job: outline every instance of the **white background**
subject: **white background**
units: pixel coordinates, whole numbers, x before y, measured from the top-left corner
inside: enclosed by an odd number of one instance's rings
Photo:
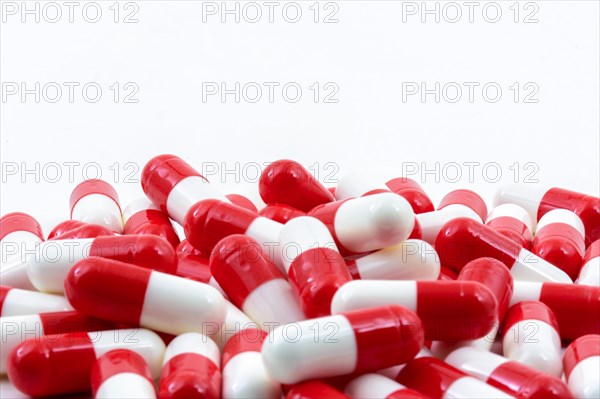
[[[498,2],[503,16],[494,24],[496,6],[480,1],[470,23],[468,6],[458,2],[463,17],[453,24],[457,9],[439,1],[440,22],[435,15],[409,14],[414,5],[422,9],[421,2],[363,1],[335,1],[333,6],[320,3],[319,23],[314,22],[313,2],[299,2],[303,14],[298,23],[287,22],[281,13],[286,1],[277,6],[270,24],[267,7],[260,2],[263,17],[255,24],[229,14],[224,24],[220,15],[202,13],[216,3],[186,1],[137,1],[132,5],[118,4],[119,16],[116,24],[113,1],[99,2],[103,15],[96,24],[85,21],[82,9],[87,2],[80,2],[69,23],[68,7],[61,6],[62,19],[52,24],[55,13],[45,2],[27,2],[31,9],[38,3],[40,20],[23,13],[21,2],[2,1],[2,24],[0,28],[0,79],[3,85],[0,120],[2,177],[0,214],[24,210],[39,219],[47,234],[54,224],[68,218],[68,198],[73,187],[86,176],[95,177],[95,163],[101,167],[102,177],[117,187],[123,206],[142,193],[138,178],[142,167],[150,157],[164,152],[178,154],[200,170],[212,172],[207,177],[226,193],[237,192],[256,197],[256,165],[282,158],[291,158],[311,167],[330,186],[347,173],[365,168],[383,170],[388,177],[418,168],[414,176],[437,203],[446,192],[458,188],[473,188],[489,202],[499,184],[515,181],[526,184],[554,185],[599,195],[599,48],[599,2],[591,1]],[[203,82],[249,83],[278,82],[273,103],[269,103],[266,87],[259,103],[210,96],[203,102]],[[428,88],[453,82],[463,86],[462,99],[451,104],[452,90],[436,102],[432,93],[422,101],[419,94],[403,99],[403,82],[425,82]],[[315,102],[310,87],[316,81],[322,90],[328,81],[337,85],[336,103]],[[301,100],[293,104],[282,98],[281,87],[295,81],[303,89]],[[93,104],[83,99],[81,87],[92,81],[103,89],[101,100]],[[32,95],[9,95],[6,89],[25,84],[30,90],[40,83],[40,102]],[[503,88],[496,104],[483,98],[482,87],[489,82]],[[137,103],[124,103],[124,85],[130,81],[138,87]],[[57,93],[41,89],[51,81],[64,86],[61,100],[50,103]],[[71,104],[64,81],[79,84]],[[464,81],[479,83],[471,103]],[[118,81],[122,97],[115,103],[110,85]],[[523,101],[535,85],[537,104]],[[124,17],[134,11],[138,23],[123,23]],[[466,162],[477,162],[471,183]],[[335,10],[336,23],[323,23],[324,17]],[[520,95],[516,103],[511,85],[519,84]],[[94,9],[87,7],[87,19],[94,19]],[[239,171],[224,176],[224,169]],[[458,163],[462,175],[455,179]],[[288,20],[295,15],[288,6]],[[425,176],[423,170],[438,170]],[[527,16],[536,23],[524,23]],[[520,10],[515,23],[515,8]]]

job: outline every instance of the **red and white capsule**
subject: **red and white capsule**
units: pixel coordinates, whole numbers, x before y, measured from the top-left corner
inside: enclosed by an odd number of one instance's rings
[[[216,344],[208,337],[199,333],[187,333],[178,336],[168,345],[164,355],[163,364],[159,386],[159,397],[165,399],[186,398],[193,399],[197,398],[216,399],[221,397],[220,351]]]
[[[499,260],[509,268],[514,280],[533,281],[545,281],[565,283],[572,283],[571,279],[565,272],[527,250],[515,242],[498,232],[474,220],[466,218],[459,218],[446,223],[439,232],[435,245],[443,265],[459,271],[469,262],[480,257],[491,257]]]
[[[147,197],[172,219],[183,226],[185,216],[191,206],[200,201],[213,198],[226,202],[230,201],[213,186],[198,172],[182,159],[174,155],[164,154],[152,158],[143,168],[141,180],[142,188]]]
[[[498,205],[506,203],[513,203],[521,206],[526,209],[535,220],[539,220],[548,212],[555,209],[567,209],[579,216],[585,227],[586,237],[586,246],[596,240],[600,239],[600,198],[556,187],[552,188],[534,187],[528,185],[526,186],[510,186],[504,187],[498,190],[494,198],[494,205]]]
[[[92,257],[99,257],[124,262],[174,275],[177,269],[177,257],[173,248],[168,242],[158,236],[150,235],[116,235],[114,236],[103,236],[91,239],[51,240],[40,244],[35,253],[30,255],[27,259],[27,273],[30,280],[37,289],[44,292],[59,293],[64,292],[64,281],[69,271],[78,261]]]
[[[438,254],[432,246],[424,241],[416,239],[408,239],[399,244],[385,248],[367,255],[345,259],[351,274],[354,279],[374,280],[433,280],[437,279],[440,273],[440,263]]]
[[[437,209],[439,210],[452,205],[466,205],[478,214],[480,220],[484,220],[488,217],[487,207],[484,200],[479,195],[473,191],[465,189],[459,189],[450,192],[443,197],[439,204]]]
[[[298,217],[283,225],[279,239],[279,246],[282,262],[293,290],[300,303],[304,314],[309,318],[322,316],[330,314],[330,306],[334,293],[345,283],[352,280],[345,261],[339,253],[331,236],[325,225],[317,219],[310,217]]]
[[[90,179],[82,182],[75,187],[70,197],[70,215],[71,219],[93,224],[102,225],[117,233],[121,233],[123,228],[122,219],[122,215],[118,196],[114,188],[108,183],[102,180],[96,179]]]
[[[401,370],[396,378],[398,382],[423,394],[433,399],[475,398],[488,399],[515,398],[514,397],[490,385],[471,376],[443,361],[433,357],[421,357],[411,361]]]
[[[230,300],[252,319],[260,324],[273,322],[284,324],[301,320],[305,318],[288,282],[282,273],[271,260],[266,257],[258,243],[247,236],[241,235],[232,235],[221,240],[213,250],[210,261],[211,272]]]
[[[373,280],[355,280],[345,284],[336,292],[331,303],[331,310],[333,314],[386,305],[400,305],[415,312],[422,321],[425,339],[447,341],[468,340],[482,337],[492,329],[497,320],[497,304],[495,298],[488,288],[476,282],[462,281],[395,281]]]
[[[569,387],[574,396],[578,398],[591,399],[600,397],[600,358],[600,335],[585,335],[572,342],[567,348],[564,354],[563,361],[565,377]]]
[[[452,352],[444,361],[450,365],[518,398],[523,399],[545,398],[550,399],[569,399],[574,398],[567,386],[561,379],[530,367],[522,363],[510,360],[504,357],[488,351],[471,347],[463,347]]]
[[[168,215],[161,211],[159,207],[146,198],[139,198],[128,205],[123,212],[123,221],[124,223],[123,234],[150,234],[159,236],[166,240],[175,248],[179,245],[180,241],[178,236],[172,225]]]
[[[262,344],[267,336],[267,331],[251,328],[242,330],[231,338],[224,347],[222,359],[222,395],[223,399],[252,398],[277,399],[281,397],[281,385],[271,378],[267,372],[261,354]]]
[[[558,324],[555,316],[551,309],[539,301],[522,301],[511,307],[508,312],[503,324],[503,353],[506,358],[516,361],[559,378],[562,372],[561,351],[561,343]]]
[[[379,374],[369,373],[353,379],[346,387],[344,392],[351,397],[357,399],[369,398],[376,399],[427,399],[428,397],[412,389],[408,388],[394,380]]]
[[[590,245],[586,251],[582,262],[582,266],[576,283],[581,285],[600,286],[600,240],[597,240]]]
[[[72,230],[88,224],[89,223],[82,222],[77,220],[73,220],[69,219],[59,223],[54,227],[48,235],[47,239],[49,240],[53,239],[57,239],[62,235]]]
[[[107,320],[137,325],[170,334],[176,335],[192,331],[201,332],[213,325],[218,325],[226,319],[226,303],[222,295],[213,287],[196,281],[166,274],[117,261],[100,258],[88,258],[77,263],[69,272],[65,281],[65,293],[72,306],[81,313]]]
[[[153,378],[157,378],[160,373],[160,367],[165,349],[164,341],[155,333],[145,329],[124,329],[117,330],[49,335],[33,340],[27,340],[15,347],[9,356],[8,363],[8,376],[12,383],[21,391],[26,394],[34,397],[58,395],[62,396],[69,393],[86,392],[91,391],[91,382],[90,375],[96,359],[106,353],[116,349],[129,349],[141,355],[149,366]]]
[[[53,312],[68,311],[73,309],[65,297],[43,293],[4,286],[0,286],[0,317],[27,315],[49,312]]]
[[[284,224],[295,217],[306,216],[306,213],[286,205],[282,204],[272,204],[266,206],[258,212],[259,216],[265,217],[269,219],[273,220],[279,223]]]
[[[421,238],[432,245],[436,245],[436,239],[443,226],[448,222],[458,218],[468,218],[481,223],[482,219],[477,212],[471,206],[477,206],[472,204],[472,196],[451,196],[447,202],[442,199],[441,207],[434,211],[415,215],[421,229]],[[463,202],[458,201],[463,200]]]
[[[540,301],[550,308],[555,315],[558,322],[560,335],[563,340],[573,340],[587,334],[600,334],[600,320],[598,316],[600,312],[600,287],[571,284],[542,283],[514,281],[514,293],[511,299],[511,305],[524,301]]]
[[[406,199],[410,204],[415,214],[430,212],[435,210],[433,203],[421,186],[414,180],[406,177],[400,177],[389,180],[386,185],[390,190]]]
[[[347,255],[369,252],[397,244],[405,240],[410,236],[414,226],[415,216],[410,204],[402,197],[396,194],[388,192],[350,199],[343,201],[336,201],[321,205],[311,210],[308,215],[317,218],[327,226],[341,253]]]
[[[91,378],[92,394],[95,399],[114,399],[129,398],[152,399],[156,399],[156,392],[149,367],[143,357],[129,349],[115,349],[104,354],[97,359],[91,371]]]
[[[350,397],[331,386],[319,380],[313,380],[305,382],[293,386],[289,391],[285,397],[285,399],[321,399],[325,398],[332,399],[350,399]]]
[[[523,208],[514,204],[502,204],[497,206],[491,211],[487,217],[485,225],[509,238],[520,245],[524,248],[529,250],[533,239],[533,224],[530,214]]]
[[[417,315],[408,309],[394,305],[355,311],[290,324],[278,327],[270,332],[262,347],[262,355],[268,372],[276,380],[285,384],[292,384],[308,379],[330,377],[354,373],[360,374],[407,362],[417,354],[423,344],[423,330],[421,322]]]
[[[52,238],[49,236],[48,240],[61,240],[72,239],[95,238],[101,236],[111,236],[116,234],[105,226],[70,220],[57,225],[58,226],[60,234],[54,234]],[[64,228],[64,231],[60,231]]]

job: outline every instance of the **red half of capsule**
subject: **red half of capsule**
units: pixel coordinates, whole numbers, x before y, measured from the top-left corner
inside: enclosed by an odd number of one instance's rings
[[[572,371],[578,363],[590,357],[600,356],[600,335],[596,334],[590,334],[579,337],[571,343],[564,352],[563,361],[564,370],[566,379],[568,380]]]
[[[453,270],[447,267],[443,266],[441,266],[440,271],[440,273],[438,277],[438,280],[447,281],[452,281],[457,279],[458,277],[457,273]]]
[[[255,213],[259,212],[258,211],[257,207],[255,205],[251,200],[244,196],[239,194],[228,194],[227,193],[226,198],[230,200],[232,204],[246,209]]]
[[[585,253],[582,263],[585,264],[594,258],[600,257],[600,240],[596,240],[588,247]]]
[[[108,352],[97,359],[91,371],[91,381],[93,396],[96,397],[96,394],[102,383],[111,377],[123,373],[134,373],[146,379],[153,386],[154,384],[149,367],[143,357],[133,351],[125,349],[116,349]]]
[[[0,241],[7,235],[16,231],[27,231],[32,233],[39,237],[42,241],[44,238],[43,233],[40,225],[33,217],[27,214],[19,212],[16,212],[7,214],[0,218]]]
[[[325,398],[330,399],[350,399],[350,397],[339,391],[335,388],[318,380],[312,380],[295,385],[291,388],[286,396],[286,399],[321,399]]]
[[[430,212],[435,210],[433,203],[419,184],[414,180],[409,178],[401,177],[390,180],[385,185],[393,192],[405,198],[411,205],[415,214]]]
[[[241,353],[248,352],[261,352],[262,344],[268,335],[267,331],[255,328],[245,328],[230,338],[225,345],[222,356],[222,363],[221,368],[225,369],[226,364],[234,357]]]
[[[507,334],[514,325],[525,320],[537,320],[542,321],[550,325],[558,332],[559,328],[558,322],[556,316],[552,310],[542,302],[536,301],[521,301],[511,307],[508,311],[503,324],[503,336]]]
[[[115,324],[111,322],[87,316],[76,311],[69,311],[65,312],[51,312],[39,314],[43,329],[44,335],[61,334],[88,331],[98,331],[111,330],[116,328]]]
[[[284,224],[295,217],[306,216],[306,213],[291,207],[287,205],[281,204],[272,204],[266,206],[258,212],[259,215],[278,222]]]
[[[164,212],[154,209],[148,209],[137,212],[130,217],[125,224],[123,230],[123,234],[147,234],[159,236],[167,241],[175,248],[179,245],[180,241],[178,236],[171,223],[169,218]]]
[[[554,377],[515,361],[510,361],[501,365],[494,370],[486,382],[490,385],[506,392],[520,399],[572,399],[573,397],[566,384],[558,378]]]
[[[210,254],[209,252],[207,256],[206,255],[195,248],[189,243],[187,239],[183,239],[185,240],[181,240],[180,244],[176,247],[176,252],[178,256],[179,257],[184,254],[191,254],[207,258],[211,255]]]
[[[47,240],[57,239],[64,234],[69,231],[85,225],[87,224],[81,221],[75,220],[67,220],[60,223],[54,227],[48,236]]]
[[[175,275],[208,284],[212,276],[208,259],[192,254],[184,254],[179,256],[178,266]]]
[[[217,399],[221,397],[221,373],[218,367],[207,357],[194,353],[189,352],[176,355],[163,365],[159,387],[159,397],[166,399],[187,399],[196,398]]]
[[[86,196],[93,194],[99,194],[104,195],[112,199],[120,209],[118,194],[114,188],[108,183],[99,179],[90,179],[82,182],[75,187],[70,197],[70,210],[72,212],[77,202]]]
[[[528,227],[521,221],[515,218],[507,216],[502,216],[493,219],[486,223],[487,226],[512,240],[524,248],[529,250],[531,246],[531,238],[532,234]]]
[[[462,189],[454,190],[443,197],[438,207],[438,210],[452,204],[460,204],[465,205],[474,210],[478,215],[482,221],[486,219],[488,214],[486,205],[482,198],[476,193],[470,190]]]
[[[441,360],[433,357],[420,357],[411,361],[401,370],[396,378],[398,382],[410,388],[414,389],[435,399],[444,397],[444,394],[453,383],[460,378],[466,377],[466,374]]]
[[[585,250],[585,244],[584,239],[579,232],[572,226],[562,223],[554,223],[546,226],[537,232],[533,241],[531,251],[545,260],[566,272],[572,280],[576,280],[580,270]]]
[[[114,236],[113,231],[103,226],[95,224],[84,223],[80,226],[66,231],[55,239],[63,240],[70,239],[74,239],[95,238],[101,236]]]

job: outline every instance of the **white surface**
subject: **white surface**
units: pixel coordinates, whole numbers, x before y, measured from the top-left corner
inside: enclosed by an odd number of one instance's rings
[[[442,399],[465,399],[475,397],[482,399],[499,399],[514,398],[514,397],[502,391],[472,377],[463,377],[458,379],[450,385],[444,394]]]
[[[227,362],[222,372],[222,386],[223,390],[222,394],[224,399],[252,398],[259,399],[279,399],[281,396],[281,386],[269,376],[265,368],[260,352],[251,351],[247,351],[236,355]]]
[[[225,321],[217,325],[212,326],[211,331],[207,331],[210,337],[219,347],[222,350],[228,340],[238,332],[246,328],[261,328],[233,304],[227,300],[225,300],[227,309]]]
[[[71,219],[104,226],[117,233],[121,233],[123,226],[122,216],[120,207],[112,198],[102,194],[90,194],[83,197],[76,202],[71,213]]]
[[[365,374],[350,381],[345,389],[345,393],[351,397],[359,399],[361,398],[384,399],[393,392],[403,389],[407,389],[403,385],[387,377],[377,374],[369,373],[371,374]]]
[[[179,225],[184,225],[184,219],[191,206],[202,200],[209,199],[218,199],[222,201],[229,202],[229,200],[213,185],[207,182],[199,176],[190,176],[183,179],[176,184],[168,194],[166,204],[166,208],[170,217],[174,219]],[[141,166],[143,169],[144,162]]]
[[[139,212],[152,209],[156,210],[160,210],[160,208],[149,200],[146,196],[142,197],[139,197],[128,203],[128,205],[124,208],[122,216],[123,220],[123,225],[135,214]]]
[[[138,374],[125,372],[114,375],[105,380],[98,389],[95,397],[99,399],[120,399],[125,398],[152,399],[156,398],[156,392],[152,383],[144,377]]]
[[[392,281],[376,280],[355,280],[346,283],[336,291],[331,303],[331,309],[332,313],[347,312],[360,309],[396,304],[400,305],[413,311],[417,309],[417,281],[402,281],[396,280]]]
[[[31,291],[14,288],[7,293],[2,306],[2,317],[35,314],[47,312],[56,312],[72,310],[72,308],[65,297],[61,296],[42,293],[35,291]]]
[[[456,350],[451,353],[445,358],[445,362],[457,368],[466,373],[483,381],[487,381],[488,377],[501,365],[509,361],[509,360],[503,357],[484,350],[480,350],[470,347],[464,347]]]
[[[551,282],[567,284],[571,284],[573,282],[565,272],[538,256],[523,248],[522,247],[514,263],[510,269],[510,273],[515,281],[530,281],[534,282],[538,281],[545,282]]]
[[[543,184],[560,186],[597,195],[600,187],[599,134],[599,7],[596,1],[536,1],[537,12],[520,2],[517,24],[511,2],[498,2],[503,14],[497,23],[487,22],[482,15],[483,1],[473,12],[473,23],[469,22],[469,9],[460,3],[462,18],[454,24],[442,15],[438,24],[434,15],[410,15],[401,11],[412,2],[376,1],[335,1],[337,23],[322,22],[334,9],[321,4],[318,23],[313,22],[312,2],[301,2],[302,19],[296,24],[283,21],[280,4],[270,24],[266,6],[261,21],[235,23],[231,14],[223,24],[219,15],[201,15],[204,2],[155,0],[134,2],[138,23],[122,23],[135,9],[122,6],[116,24],[110,2],[100,2],[103,17],[95,25],[82,19],[82,4],[75,9],[72,24],[64,5],[60,22],[34,21],[35,16],[8,15],[0,28],[0,81],[20,83],[77,82],[73,102],[68,102],[68,89],[63,86],[63,97],[58,103],[36,102],[31,94],[23,104],[18,94],[0,103],[0,155],[6,174],[16,165],[17,175],[7,175],[0,190],[0,214],[21,210],[36,216],[46,231],[68,217],[68,196],[86,170],[89,177],[96,176],[92,162],[97,162],[103,177],[116,188],[123,204],[142,194],[138,178],[145,162],[158,153],[174,153],[183,157],[205,174],[223,193],[236,192],[258,197],[252,165],[290,157],[319,172],[319,179],[330,185],[348,173],[365,168],[377,168],[389,175],[405,174],[419,181],[435,203],[451,189],[471,187],[490,203],[497,184],[514,182],[514,169],[519,171],[518,181],[524,182],[530,173]],[[235,102],[231,94],[223,104],[216,95],[202,102],[202,82],[241,82],[280,82],[273,104],[269,102],[266,87],[259,103]],[[463,86],[463,98],[455,104],[429,95],[423,104],[418,95],[402,100],[402,82],[457,83]],[[297,103],[283,102],[280,88],[287,82],[298,82],[304,93]],[[497,82],[504,91],[496,104],[483,100],[481,87],[488,82]],[[83,100],[81,87],[95,81],[102,87],[102,99],[94,104]],[[538,103],[524,103],[527,81],[539,86]],[[337,103],[323,103],[327,81],[338,85]],[[133,89],[124,87],[128,81],[138,85],[137,103],[123,103]],[[483,165],[498,162],[503,176],[494,184],[495,168],[491,166],[484,178]],[[22,176],[23,169],[34,170],[37,162],[48,178],[36,179],[35,173]],[[316,104],[309,86],[319,81],[321,99]],[[478,82],[473,103],[463,82]],[[51,161],[59,164],[62,176],[54,183]],[[454,184],[452,162],[460,165],[461,178]],[[469,183],[469,169],[464,162],[479,162]],[[519,82],[520,99],[514,103],[513,82]],[[119,82],[120,100],[114,102],[113,82]],[[534,12],[537,23],[524,23],[524,19]],[[71,179],[65,162],[75,162]]]
[[[585,228],[582,221],[576,214],[571,211],[564,209],[555,209],[545,214],[539,221],[537,227],[536,234],[542,230],[545,227],[551,224],[557,223],[561,223],[570,226],[578,232],[581,236],[584,241],[585,239]]]
[[[583,266],[578,277],[577,284],[584,285],[596,286],[600,286],[600,257],[596,257],[591,259],[586,263]]]
[[[262,325],[268,326],[272,323],[279,323],[276,325],[282,325],[287,323],[300,321],[306,318],[303,313],[298,302],[292,292],[291,286],[284,278],[279,279],[273,279],[266,282],[258,287],[248,295],[243,304],[243,310],[250,318]]]
[[[519,302],[527,300],[539,301],[541,295],[541,291],[543,287],[543,283],[539,282],[514,281],[513,292],[509,306],[512,306]]]
[[[600,380],[598,377],[600,374],[600,356],[592,356],[578,363],[573,369],[569,377],[568,384],[569,388],[575,397],[585,399],[594,399],[600,397]]]
[[[281,252],[278,247],[279,245],[279,236],[283,225],[270,219],[259,216],[252,221],[246,230],[245,234],[257,241],[262,248],[264,253],[274,262],[283,273],[285,273],[282,263]]]
[[[183,354],[196,354],[205,357],[213,362],[218,369],[220,366],[220,351],[215,342],[203,334],[190,332],[178,336],[170,342],[166,349],[163,360],[163,366],[176,356]]]
[[[510,217],[516,219],[520,221],[528,228],[530,232],[534,232],[533,225],[533,221],[531,215],[522,207],[518,205],[510,203],[502,204],[495,207],[492,210],[489,214],[486,220],[486,224],[492,220],[501,217]],[[533,237],[527,237],[530,239]]]

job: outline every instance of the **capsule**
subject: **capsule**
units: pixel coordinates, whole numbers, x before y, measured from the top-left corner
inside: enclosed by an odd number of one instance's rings
[[[123,219],[124,223],[123,234],[149,234],[158,236],[164,239],[168,242],[175,248],[179,245],[180,241],[178,236],[171,223],[169,217],[147,198],[139,198],[128,205],[123,212]]]
[[[232,339],[237,334],[246,329],[260,329],[260,326],[256,322],[252,321],[249,317],[230,302],[226,300],[226,314],[225,321],[218,325],[212,325],[207,334],[218,346],[222,350],[230,339]]]
[[[486,226],[471,219],[465,218],[457,218],[444,225],[440,231],[436,240],[436,249],[439,253],[442,264],[459,272],[468,262],[481,257],[491,257],[499,260],[509,268],[514,280],[531,281],[545,281],[565,283],[572,283],[570,277],[564,272],[558,268],[528,251],[510,239]]]
[[[483,381],[520,399],[529,399],[540,398],[569,399],[574,398],[566,384],[559,378],[555,377],[516,361],[512,361],[506,358],[488,351],[471,347],[465,347],[456,350],[446,357],[445,362]]]
[[[295,385],[288,393],[285,397],[287,399],[321,399],[325,398],[330,399],[350,399],[350,397],[331,386],[321,381],[315,380]]]
[[[552,310],[542,303],[537,301],[522,301],[511,307],[508,312],[503,324],[503,335],[502,339],[504,356],[511,360],[517,361],[531,367],[559,378],[562,372],[561,351],[561,342],[557,320]]]
[[[315,218],[309,217],[298,217],[283,225],[279,239],[279,246],[282,262],[293,290],[300,303],[304,314],[309,318],[329,315],[331,300],[336,291],[345,283],[352,280],[348,267],[339,253],[331,236],[325,225]]]
[[[590,245],[587,250],[582,261],[582,266],[576,283],[581,285],[600,286],[600,240],[597,240]]]
[[[268,399],[279,399],[281,395],[281,385],[272,379],[267,372],[260,352],[263,342],[268,334],[264,330],[250,328],[240,331],[228,341],[223,350],[222,364],[223,399],[247,398]]]
[[[521,301],[529,300],[542,302],[551,309],[557,318],[560,335],[563,340],[572,340],[587,334],[600,334],[600,320],[597,316],[600,312],[600,288],[570,284],[544,283],[523,282],[515,281],[513,296],[511,300],[511,306]],[[577,309],[576,313],[572,309]]]
[[[91,382],[93,397],[96,399],[112,399],[133,398],[156,399],[156,392],[149,367],[144,358],[134,351],[127,349],[115,349],[98,357],[91,371]]]
[[[548,189],[539,187],[521,186],[507,186],[498,190],[494,198],[494,204],[513,203],[521,206],[527,210],[534,219],[540,220],[545,214],[554,209],[567,209],[579,216],[585,227],[586,237],[586,245],[590,244],[594,241],[600,239],[600,198],[560,188],[552,188]]]
[[[221,397],[220,351],[216,344],[209,338],[203,334],[191,332],[177,336],[166,348],[159,386],[159,398],[164,399],[170,399],[179,398],[183,399],[210,398],[217,399]]]
[[[38,245],[44,241],[44,237],[41,227],[37,221],[29,215],[24,213],[17,212],[7,214],[0,218],[0,273],[2,284],[18,288],[29,290],[35,290],[27,275],[26,267],[23,263],[26,256],[30,253],[35,250]]]
[[[347,264],[353,279],[378,280],[433,280],[437,279],[440,273],[440,264],[439,257],[433,247],[424,241],[416,239],[408,239],[397,245],[385,248],[367,255],[345,260]]]
[[[184,160],[174,155],[164,154],[152,158],[143,169],[141,179],[142,188],[147,197],[172,219],[183,226],[185,217],[191,206],[200,201],[213,198],[226,202],[230,201]]]
[[[393,193],[380,193],[372,195],[340,201],[336,201],[321,205],[311,210],[308,215],[317,218],[327,226],[340,251],[344,255],[363,253],[372,251],[397,244],[407,239],[413,230],[415,217],[410,204],[402,197]]]
[[[445,281],[453,281],[457,279],[458,278],[458,274],[453,270],[447,267],[441,265],[440,269],[440,273],[438,279],[438,280]]]
[[[54,295],[4,286],[0,286],[0,317],[27,315],[49,312],[53,312],[68,311],[73,309],[66,299],[62,296]]]
[[[440,210],[451,205],[465,205],[472,209],[479,217],[481,221],[485,220],[488,216],[487,207],[482,198],[476,193],[470,190],[464,189],[460,189],[452,191],[444,196],[440,202],[437,209]]]
[[[105,226],[104,226],[82,222],[77,222],[79,226],[68,229],[57,236],[55,234],[54,238],[50,238],[47,240],[59,240],[76,239],[95,238],[101,236],[112,236],[116,234]]]
[[[507,237],[529,251],[533,237],[533,224],[530,214],[523,208],[514,204],[503,204],[495,207],[487,217],[485,224],[492,229]]]
[[[8,355],[14,347],[28,339],[38,339],[45,335],[60,334],[84,331],[97,331],[115,329],[115,324],[83,315],[75,311],[61,311],[54,312],[4,317],[0,317],[0,328],[2,340],[2,349],[0,352],[0,374],[5,374]]]
[[[284,204],[305,212],[309,211],[316,206],[334,201],[333,195],[307,170],[300,163],[290,160],[278,160],[268,165],[261,174],[259,182],[259,192],[261,197],[266,204]]]
[[[52,229],[47,238],[48,240],[57,239],[64,234],[74,229],[84,226],[89,225],[89,223],[82,222],[77,220],[70,220],[70,219],[59,223]]]
[[[346,386],[345,391],[351,398],[360,399],[366,398],[379,399],[428,399],[428,397],[397,382],[380,374],[368,373],[354,379]]]
[[[306,213],[286,205],[280,204],[272,204],[266,206],[258,212],[259,216],[265,217],[269,219],[273,220],[279,223],[284,224],[295,217],[306,216]]]
[[[226,197],[231,203],[235,205],[246,209],[255,213],[258,213],[258,210],[256,206],[251,200],[244,196],[240,194],[227,194]]]
[[[459,203],[445,204],[442,209],[438,209],[434,211],[415,215],[421,229],[421,238],[432,245],[436,245],[436,239],[442,228],[447,222],[460,218],[469,218],[477,222],[482,222],[482,220],[476,211],[470,207],[468,203]]]
[[[202,283],[112,260],[100,258],[88,258],[77,263],[69,272],[65,281],[65,293],[72,306],[81,313],[107,320],[141,326],[165,333],[176,335],[192,331],[201,332],[212,323],[218,325],[224,321],[226,314],[226,304],[222,295],[214,288]]]
[[[468,398],[491,399],[512,398],[514,397],[484,382],[472,377],[452,366],[434,357],[420,357],[409,362],[400,372],[396,378],[398,382],[423,394],[433,399],[458,398]]]
[[[569,388],[575,397],[585,399],[594,399],[600,397],[600,380],[598,377],[600,374],[600,335],[585,335],[572,342],[567,348],[564,354],[563,361],[565,375]]]
[[[307,379],[331,377],[354,373],[360,374],[408,362],[417,354],[424,342],[422,322],[411,310],[395,305],[354,311],[290,324],[278,327],[271,332],[263,344],[262,355],[268,372],[276,380],[285,384],[293,384]]]
[[[282,261],[278,257],[279,252],[275,248],[283,225],[272,220],[259,216],[255,213],[235,205],[216,200],[204,200],[192,206],[185,219],[184,226],[186,238],[194,247],[202,252],[210,253],[218,242],[229,235],[238,234],[244,234],[254,239],[260,244],[264,251],[276,264],[280,265]]]
[[[210,251],[208,254],[205,254],[199,250],[195,248],[189,243],[187,239],[184,239],[180,241],[180,243],[176,248],[176,254],[180,257],[183,255],[187,254],[191,254],[200,256],[205,258],[208,259],[210,255]]]
[[[256,241],[244,235],[232,235],[221,240],[214,249],[210,259],[210,266],[213,275],[232,302],[251,318],[260,324],[276,322],[284,324],[301,320],[305,318],[289,284],[282,273],[272,261],[266,257]]]
[[[96,179],[90,179],[82,182],[75,187],[70,197],[70,218],[76,220],[88,223],[102,225],[117,233],[121,233],[123,228],[122,221],[122,215],[118,196],[114,188],[108,183],[102,180]]]
[[[177,266],[177,257],[171,245],[160,237],[149,235],[125,235],[121,236],[103,236],[91,239],[53,240],[41,244],[36,252],[27,258],[27,273],[31,282],[38,290],[53,293],[64,293],[64,281],[70,269],[79,261],[93,257],[98,257],[125,262],[171,274],[175,273]]]
[[[410,204],[415,214],[430,212],[435,210],[433,203],[421,186],[414,180],[406,177],[400,177],[389,180],[386,185],[389,190],[405,198]]]
[[[47,335],[36,340],[30,339],[20,344],[10,353],[8,361],[8,377],[15,387],[24,393],[33,397],[57,395],[62,395],[79,392],[87,392],[91,390],[90,374],[96,359],[108,352],[117,349],[129,349],[141,355],[149,366],[153,378],[157,378],[160,373],[161,360],[165,351],[165,346],[161,338],[154,332],[144,329],[125,329],[95,332],[79,332],[55,335]]]
[[[497,315],[497,305],[496,300],[488,288],[478,283],[465,281],[448,282],[442,281],[394,281],[372,280],[356,280],[347,283],[336,292],[331,303],[331,310],[333,314],[384,305],[401,305],[415,312],[422,321],[426,340],[456,341],[473,339],[481,337],[488,333],[494,325]]]

